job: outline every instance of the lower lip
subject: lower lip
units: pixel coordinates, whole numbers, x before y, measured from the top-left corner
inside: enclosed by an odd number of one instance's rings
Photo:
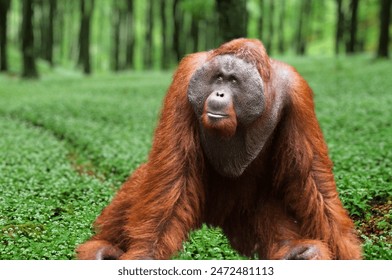
[[[211,113],[207,113],[207,116],[211,118],[219,119],[229,117],[226,115],[217,114]]]

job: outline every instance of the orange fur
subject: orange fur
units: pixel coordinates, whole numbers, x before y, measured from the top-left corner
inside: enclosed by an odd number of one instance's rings
[[[352,222],[339,200],[332,172],[332,164],[328,156],[327,148],[314,112],[312,92],[305,80],[291,67],[269,58],[260,42],[256,40],[236,39],[211,52],[193,54],[183,59],[178,68],[168,91],[147,163],[138,168],[119,191],[111,203],[96,220],[97,235],[77,248],[78,259],[98,258],[145,259],[168,259],[180,249],[190,230],[200,227],[202,222],[222,227],[235,249],[248,256],[256,254],[263,259],[303,258],[308,259],[361,259],[361,250]],[[265,84],[266,108],[262,115],[252,126],[276,122],[276,126],[261,152],[240,177],[234,179],[221,176],[211,166],[205,156],[199,140],[200,134],[198,121],[187,99],[187,88],[192,75],[202,64],[215,56],[224,54],[234,55],[256,66]],[[279,98],[284,98],[284,102],[278,103]],[[284,92],[284,96],[277,93]]]
[[[236,113],[232,105],[228,108],[227,113],[228,117],[220,120],[213,121],[209,120],[209,118],[207,115],[207,111],[205,107],[202,117],[202,123],[205,128],[218,136],[225,138],[229,138],[231,137],[235,134],[237,125]],[[206,107],[206,103],[205,106]]]

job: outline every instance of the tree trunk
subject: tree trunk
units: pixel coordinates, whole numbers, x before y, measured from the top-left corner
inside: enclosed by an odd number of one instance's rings
[[[81,20],[79,38],[79,64],[81,64],[83,68],[83,71],[86,75],[91,73],[90,52],[90,27],[91,19],[94,7],[94,0],[80,0],[81,6],[80,5],[81,11]]]
[[[219,35],[219,31],[218,28],[214,28],[218,25],[218,20],[217,18],[213,16],[214,17],[208,18],[206,19],[205,26],[205,35],[206,33],[205,40],[205,45],[204,49],[207,50],[212,49],[218,47],[219,43],[221,43],[221,39],[218,39]]]
[[[127,32],[126,39],[126,55],[125,68],[130,70],[133,66],[133,62],[134,44],[134,15],[133,10],[134,12],[133,5],[133,0],[128,0],[127,2],[126,19],[126,23],[127,29],[126,27]]]
[[[351,0],[350,4],[351,16],[349,28],[349,34],[350,32],[349,40],[347,43],[347,47],[346,52],[350,54],[354,53],[356,50],[356,45],[357,21],[359,2],[359,0]]]
[[[47,44],[46,49],[45,58],[50,64],[53,68],[54,63],[53,62],[53,56],[54,36],[54,21],[56,10],[57,4],[57,0],[49,0],[49,17],[47,29]]]
[[[264,44],[264,34],[263,30],[264,26],[264,14],[265,16],[264,9],[264,1],[262,0],[260,0],[259,4],[260,6],[260,15],[258,23],[258,34],[259,38],[263,41]]]
[[[38,18],[35,23],[33,21],[33,24],[39,25],[39,28],[35,28],[39,30],[39,33],[35,31],[35,35],[39,35],[37,39],[35,40],[36,48],[38,54],[40,58],[45,59],[47,48],[47,38],[48,22],[47,5],[47,1],[37,1],[35,10],[36,14],[35,18],[37,19]],[[40,43],[40,45],[37,44]]]
[[[151,69],[153,65],[153,19],[154,21],[153,14],[153,2],[154,1],[151,0],[147,1],[148,9],[146,20],[146,27],[145,42],[144,57],[144,68],[149,69]]]
[[[181,36],[180,38],[181,29],[182,15],[180,7],[180,1],[178,0],[174,0],[173,5],[173,15],[174,21],[173,42],[173,48],[176,58],[178,62],[182,59],[183,55],[183,49],[181,45]]]
[[[380,30],[378,48],[377,56],[380,58],[388,58],[389,56],[388,50],[389,44],[389,34],[390,14],[391,12],[392,0],[382,0],[380,8]]]
[[[113,5],[113,12],[112,12],[114,16],[112,17],[113,23],[113,32],[112,30],[113,37],[113,41],[112,60],[112,67],[113,71],[119,71],[120,69],[120,26],[122,15],[121,8],[118,3],[120,3],[116,1],[112,3]]]
[[[344,30],[344,22],[345,22],[342,4],[342,0],[336,0],[337,8],[336,23],[336,27],[335,46],[335,54],[339,54],[340,52],[340,46],[343,40]]]
[[[54,20],[56,9],[57,0],[44,0],[36,3],[40,4],[39,5],[39,9],[40,15],[39,19],[40,27],[40,42],[39,51],[40,57],[49,62],[52,67],[53,65],[53,56],[54,34]]]
[[[269,6],[268,25],[268,36],[266,40],[266,44],[265,46],[269,54],[272,54],[272,49],[274,30],[274,21],[275,5],[274,0],[270,0]]]
[[[285,52],[284,32],[284,28],[285,10],[285,0],[281,0],[280,5],[281,3],[279,19],[278,34],[278,50],[281,54]]]
[[[236,38],[247,37],[247,19],[246,0],[216,0],[216,5],[219,22],[218,26],[221,39],[224,42],[226,42]]]
[[[162,69],[168,69],[170,65],[170,49],[169,51],[167,36],[168,38],[167,29],[167,21],[165,0],[161,0],[160,5],[161,24],[162,32],[161,31],[162,37],[162,52],[161,59]]]
[[[302,0],[299,16],[297,35],[296,53],[299,55],[304,55],[306,52],[306,38],[308,34],[308,30],[307,26],[309,17],[311,12],[311,0]]]
[[[192,51],[192,52],[196,52],[198,51],[199,37],[199,20],[197,19],[192,18],[191,27],[191,39],[193,40]]]
[[[38,72],[36,67],[35,58],[34,40],[33,25],[33,0],[23,0],[22,5],[22,31],[21,29],[22,42],[23,69],[22,78],[38,78]]]
[[[0,0],[0,72],[4,71],[8,71],[7,50],[7,19],[8,13],[10,6],[10,0]]]
[[[58,58],[62,63],[67,54],[66,49],[66,33],[63,27],[65,26],[66,21],[66,17],[65,15],[67,11],[67,3],[61,1],[58,3],[57,10],[57,14],[58,18],[57,19],[56,30],[56,34],[55,39],[57,43],[59,46],[59,53]]]

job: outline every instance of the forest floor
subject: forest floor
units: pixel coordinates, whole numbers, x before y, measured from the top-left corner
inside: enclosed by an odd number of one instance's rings
[[[56,68],[52,73],[47,73],[37,81],[22,81],[18,78],[0,74],[0,259],[74,259],[74,248],[91,236],[93,221],[131,171],[146,160],[163,98],[171,79],[171,73],[145,72],[130,72],[118,74],[97,74],[87,78]],[[363,242],[364,255],[366,259],[392,259],[392,81],[391,77],[392,69],[390,61],[378,61],[367,57],[315,58],[287,58],[288,62],[296,67],[309,83],[315,92],[316,111],[334,163],[334,172],[341,199],[354,220],[360,237]],[[176,258],[185,259],[236,259],[241,258],[229,245],[221,230],[204,227],[192,234]]]

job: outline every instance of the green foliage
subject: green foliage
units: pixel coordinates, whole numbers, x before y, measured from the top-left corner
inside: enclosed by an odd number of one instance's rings
[[[0,139],[0,259],[73,259],[75,246],[92,235],[92,223],[130,172],[146,160],[163,97],[170,81],[170,74],[153,72],[137,73],[126,73],[119,75],[99,75],[89,78],[83,78],[78,74],[57,69],[55,73],[48,73],[39,81],[21,81],[13,77],[0,75],[0,129],[3,133]],[[369,259],[391,259],[392,230],[391,226],[392,174],[392,128],[390,122],[390,109],[392,105],[390,70],[390,61],[374,61],[366,57],[336,58],[311,57],[307,58],[283,58],[297,67],[299,71],[309,82],[315,93],[316,110],[335,165],[334,172],[342,201],[355,220],[359,233],[363,240],[365,257]],[[201,230],[192,233],[177,258],[182,259],[234,259],[241,258],[228,244],[221,231],[204,226]]]
[[[126,21],[127,0],[96,0],[85,2],[89,8],[94,1],[91,22],[91,50],[93,72],[109,71],[115,48],[114,30],[118,29],[115,24],[116,20],[121,20],[119,53],[121,64],[125,62],[128,33],[132,34],[132,69],[142,70],[150,67],[143,62],[146,55],[152,55],[153,59],[152,69],[162,69],[162,57],[167,57],[171,65],[175,65],[178,59],[174,56],[175,44],[172,39],[174,34],[174,0],[156,1],[134,0],[132,7],[132,22]],[[284,45],[284,53],[293,53],[296,46],[302,0],[278,0],[273,1],[247,0],[247,33],[243,36],[261,39],[271,47],[267,50],[271,53],[278,53],[280,38]],[[178,5],[181,22],[180,31],[184,54],[196,51],[191,41],[198,40],[198,51],[214,48],[221,43],[218,39],[223,31],[218,29],[217,20],[220,16],[220,11],[216,11],[215,0],[180,0]],[[57,1],[54,23],[54,65],[74,69],[78,60],[80,21],[80,1]],[[334,50],[337,20],[337,1],[312,1],[310,12],[304,23],[308,27],[305,35],[308,54],[332,54]],[[380,1],[360,1],[358,13],[357,36],[356,48],[358,52],[375,52],[378,46],[378,38],[380,31]],[[22,20],[22,0],[14,0],[9,11],[8,22],[8,59],[11,73],[21,73],[20,29]],[[48,15],[47,1],[35,1],[34,10],[34,26],[36,53],[38,59],[43,57],[39,54],[46,49],[43,42],[47,41]],[[344,32],[345,41],[349,36],[350,1],[343,1],[343,10],[347,23]],[[147,50],[148,41],[146,37],[148,21],[152,23],[152,50]],[[153,4],[153,19],[148,19],[149,3]],[[165,24],[162,23],[162,10],[165,11]],[[168,48],[163,48],[164,38]],[[121,15],[115,13],[120,8]],[[271,4],[275,8],[271,12]]]
[[[201,229],[190,234],[189,241],[185,242],[183,246],[183,250],[174,258],[176,259],[189,260],[207,260],[211,259],[218,260],[228,260],[245,259],[232,249],[227,239],[223,233],[219,228],[211,228],[203,225]]]
[[[97,167],[99,171],[111,177],[118,176],[121,181],[129,174],[130,168],[134,168],[144,161],[150,146],[152,134],[162,97],[168,84],[168,75],[155,74],[152,81],[149,74],[141,73],[129,78],[125,75],[116,77],[112,76],[106,76],[98,77],[93,80],[85,80],[81,78],[60,79],[51,77],[39,83],[23,83],[22,86],[16,81],[10,83],[8,90],[14,93],[3,103],[8,115],[24,120],[36,126],[49,130],[58,138],[65,141],[70,147],[78,149],[77,153],[85,162],[90,162]],[[129,162],[135,163],[129,167]],[[129,148],[135,149],[130,153]]]
[[[391,260],[392,258],[392,242],[391,244],[392,235],[390,232],[389,234],[386,238],[384,235],[378,236],[379,235],[361,236],[364,240],[363,247],[363,249],[365,253],[365,258],[371,260]]]
[[[0,202],[0,259],[68,259],[74,256],[73,250],[74,246],[88,238],[91,233],[91,224],[102,207],[107,204],[112,193],[110,181],[104,182],[92,177],[78,174],[72,169],[66,157],[67,151],[63,144],[47,131],[7,117],[0,116],[0,131],[5,132],[0,139],[0,187],[1,191]]]
[[[215,1],[213,0],[182,0],[181,5],[184,10],[184,11],[189,12],[193,16],[195,21],[196,20],[205,19],[209,17],[214,13],[215,5]]]

